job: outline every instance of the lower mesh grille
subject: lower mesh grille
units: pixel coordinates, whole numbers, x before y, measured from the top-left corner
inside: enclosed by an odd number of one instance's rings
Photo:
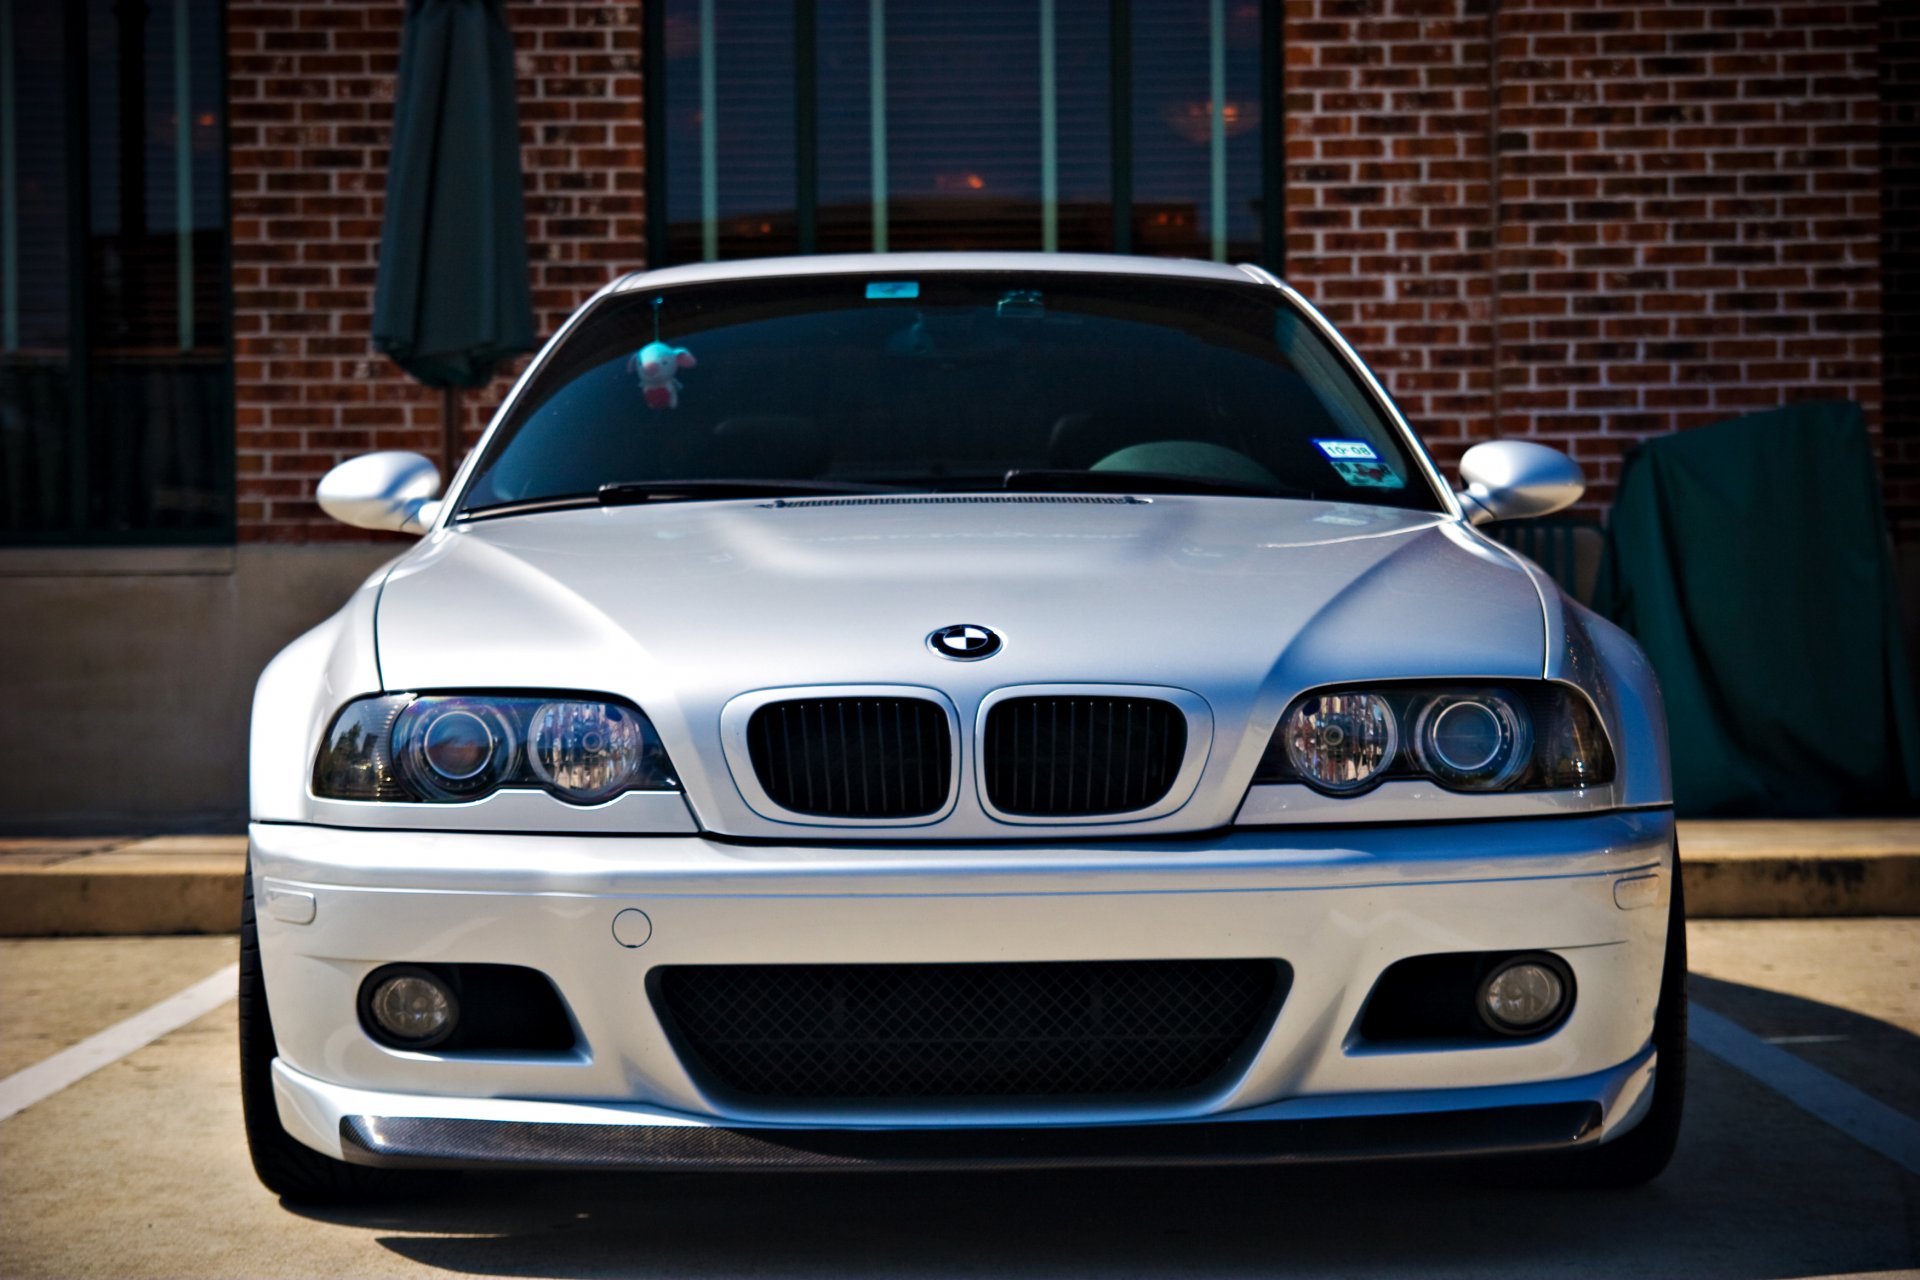
[[[1165,1093],[1193,1089],[1225,1070],[1240,1049],[1270,1024],[1290,980],[1290,970],[1278,960],[1232,959],[900,965],[667,966],[654,970],[654,998],[692,1070],[741,1095],[784,1100],[920,1099]]]
[[[1005,699],[992,707],[985,724],[984,771],[989,799],[1000,813],[1019,816],[1071,817],[1126,813],[1156,805],[1170,791],[1186,751],[1187,723],[1181,709],[1161,699],[1103,696],[1038,696]]]

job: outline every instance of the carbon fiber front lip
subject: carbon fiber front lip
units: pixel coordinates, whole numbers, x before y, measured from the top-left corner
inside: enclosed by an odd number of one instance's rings
[[[345,1115],[338,1129],[343,1156],[350,1163],[380,1167],[653,1170],[796,1170],[925,1169],[1294,1163],[1521,1153],[1562,1149],[1593,1142],[1600,1133],[1602,1109],[1595,1101],[1344,1118],[1112,1126],[869,1130],[738,1128],[698,1125],[618,1125]]]

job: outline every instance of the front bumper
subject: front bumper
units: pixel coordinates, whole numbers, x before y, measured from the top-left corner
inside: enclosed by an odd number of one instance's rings
[[[774,1167],[1266,1160],[1533,1149],[1606,1140],[1637,1122],[1655,1066],[1649,1044],[1661,968],[1672,862],[1670,813],[1643,811],[1538,821],[1365,828],[1237,831],[1193,840],[973,846],[740,846],[691,837],[601,838],[360,831],[257,823],[251,833],[257,895],[311,895],[309,924],[260,915],[262,955],[280,1055],[274,1085],[287,1130],[322,1153],[363,1162],[681,1167]],[[647,970],[659,964],[1031,961],[1280,957],[1293,967],[1293,988],[1252,1056],[1203,1094],[1168,1100],[987,1101],[930,1107],[763,1104],[714,1095],[678,1056],[645,995]],[[579,1047],[564,1054],[443,1054],[389,1051],[363,1033],[354,1008],[359,983],[372,968],[394,962],[524,964],[550,976],[577,1024]],[[1371,986],[1393,961],[1441,951],[1553,950],[1574,970],[1579,1001],[1551,1035],[1521,1042],[1380,1047],[1353,1035]],[[643,947],[616,943],[611,920],[627,908],[645,910],[653,928]]]

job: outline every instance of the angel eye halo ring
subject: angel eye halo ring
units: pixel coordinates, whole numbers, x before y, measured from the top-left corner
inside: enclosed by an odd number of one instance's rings
[[[508,717],[499,708],[479,699],[452,698],[418,700],[404,711],[395,726],[396,753],[402,777],[425,796],[442,801],[471,799],[496,789],[512,768],[517,735]]]
[[[1473,789],[1497,789],[1529,764],[1533,745],[1531,722],[1525,710],[1497,691],[1437,696],[1423,709],[1414,737],[1414,754],[1423,769],[1445,783]]]

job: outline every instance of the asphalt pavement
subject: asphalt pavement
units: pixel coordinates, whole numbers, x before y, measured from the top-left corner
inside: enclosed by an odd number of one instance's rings
[[[1041,1276],[1384,1275],[1791,1277],[1920,1274],[1920,1175],[1845,1132],[1848,1114],[1877,1114],[1896,1131],[1920,1119],[1920,920],[1696,921],[1691,927],[1697,1005],[1731,1021],[1741,1042],[1792,1056],[1781,1091],[1716,1057],[1696,1050],[1683,1141],[1672,1169],[1652,1186],[1627,1193],[1572,1192],[1510,1182],[1455,1165],[1248,1170],[836,1175],[466,1175],[424,1200],[350,1210],[311,1211],[281,1204],[253,1181],[240,1134],[231,1001],[0,1120],[0,1276],[422,1276]],[[231,937],[18,940],[0,942],[0,1077],[9,1077],[216,973],[235,958]],[[1788,1096],[1811,1080],[1823,1096]]]

